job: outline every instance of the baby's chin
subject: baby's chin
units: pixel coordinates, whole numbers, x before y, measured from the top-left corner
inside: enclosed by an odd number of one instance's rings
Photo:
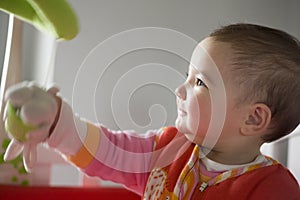
[[[197,134],[193,133],[186,128],[181,126],[178,126],[176,123],[175,127],[177,128],[178,132],[184,135],[190,142],[200,146],[202,146],[202,145],[204,138],[205,137],[197,136]]]
[[[181,117],[177,117],[177,118],[175,122],[175,126],[179,132],[184,133],[189,132],[188,128],[185,122]]]
[[[177,118],[175,122],[175,126],[176,128],[179,132],[183,133],[187,131],[186,128],[185,129],[180,121],[181,120]]]
[[[194,143],[194,134],[189,131],[185,128],[181,126],[176,124],[175,126],[179,133],[184,135],[190,142]]]

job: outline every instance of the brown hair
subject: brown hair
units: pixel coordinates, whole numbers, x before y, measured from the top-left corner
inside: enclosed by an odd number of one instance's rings
[[[294,130],[298,125],[300,121],[300,42],[296,38],[282,31],[271,28],[258,25],[248,24],[235,24],[223,27],[213,32],[210,36],[216,41],[229,43],[234,53],[233,68],[232,66],[233,77],[233,81],[241,87],[242,91],[242,95],[240,102],[254,101],[266,104],[270,109],[272,113],[271,124],[270,129],[272,133],[262,136],[266,142],[271,142],[288,134]]]

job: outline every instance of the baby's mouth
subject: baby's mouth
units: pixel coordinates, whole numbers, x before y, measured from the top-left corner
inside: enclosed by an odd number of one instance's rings
[[[178,108],[177,112],[178,110],[178,115],[181,116],[186,116],[187,114],[188,113],[184,110],[180,108]]]

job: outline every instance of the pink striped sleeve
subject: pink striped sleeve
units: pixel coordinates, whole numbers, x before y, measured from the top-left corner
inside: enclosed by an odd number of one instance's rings
[[[87,129],[88,133],[83,146],[79,152],[74,156],[70,157],[70,161],[82,169],[87,174],[91,176],[96,176],[104,180],[108,180],[122,184],[129,189],[141,195],[143,193],[149,173],[149,167],[152,154],[159,131],[149,131],[145,134],[141,135],[131,131],[112,131],[102,126],[97,127],[89,123]]]

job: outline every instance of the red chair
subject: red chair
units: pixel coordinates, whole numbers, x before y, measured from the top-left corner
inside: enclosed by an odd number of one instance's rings
[[[141,198],[132,192],[122,188],[104,188],[72,187],[52,187],[30,186],[26,187],[18,186],[4,185],[0,185],[0,199],[3,200],[70,200],[68,199],[77,200],[102,200],[100,199],[107,200],[115,200],[119,199],[126,200],[137,200]]]

